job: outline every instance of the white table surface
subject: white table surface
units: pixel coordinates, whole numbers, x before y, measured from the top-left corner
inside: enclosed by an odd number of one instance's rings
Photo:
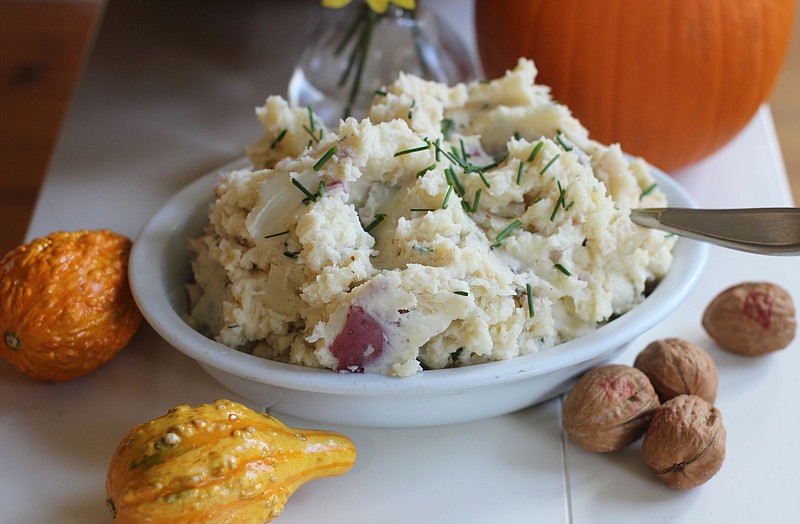
[[[800,300],[800,274],[796,258],[772,258],[712,248],[705,275],[682,308],[638,340],[618,361],[628,364],[649,341],[675,335],[707,348],[720,369],[718,404],[728,431],[726,460],[719,474],[703,486],[687,492],[671,492],[651,476],[641,461],[639,443],[612,455],[591,454],[576,447],[561,433],[560,398],[508,416],[459,425],[397,430],[325,426],[351,435],[359,450],[357,465],[346,476],[307,483],[291,498],[279,523],[505,523],[788,523],[800,520],[800,419],[797,415],[800,396],[800,341],[775,354],[754,360],[717,350],[699,325],[702,311],[717,291],[747,279],[778,282]],[[29,239],[57,230],[107,227],[134,238],[148,217],[175,192],[201,174],[242,155],[244,147],[261,134],[252,110],[269,94],[284,92],[317,1],[112,0],[41,195],[28,234]],[[200,404],[224,397],[243,401],[207,376],[196,364],[166,344],[146,325],[126,349],[91,377],[60,385],[34,382],[0,361],[0,521],[11,524],[111,522],[104,505],[106,471],[114,448],[131,427],[180,403]],[[673,176],[705,207],[792,206],[792,202],[769,110],[763,107],[744,131],[721,152]],[[474,50],[470,0],[436,0],[434,8],[448,11]],[[284,422],[301,427],[321,427],[315,423],[282,416]]]

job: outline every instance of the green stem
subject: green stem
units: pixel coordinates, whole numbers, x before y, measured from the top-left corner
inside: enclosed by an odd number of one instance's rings
[[[361,86],[361,82],[364,66],[369,49],[373,29],[376,21],[379,15],[376,14],[369,10],[366,22],[366,26],[362,33],[357,46],[354,52],[358,50],[358,63],[356,69],[355,76],[349,94],[347,104],[344,111],[343,117],[345,118],[351,115],[353,107],[357,98]]]

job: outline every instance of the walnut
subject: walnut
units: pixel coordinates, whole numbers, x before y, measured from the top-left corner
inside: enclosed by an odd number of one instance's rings
[[[652,415],[659,404],[659,400],[648,378],[639,370],[630,366],[611,364],[594,368],[583,375],[577,382],[566,398],[563,406],[564,428],[575,443],[588,451],[609,452],[620,450],[639,438],[645,431]]]
[[[643,439],[642,452],[645,463],[658,477],[664,484],[673,489],[684,490],[703,484],[716,474],[721,467],[725,456],[725,443],[726,433],[720,413],[714,406],[696,395],[680,395],[666,402],[657,410]]]
[[[639,369],[647,375],[662,403],[676,396],[683,394],[695,394],[713,404],[716,397],[718,382],[718,374],[716,366],[712,358],[701,348],[687,341],[676,338],[668,338],[650,343],[635,359],[634,366]]]
[[[708,306],[701,321],[705,329],[718,345],[732,352],[752,356],[765,354],[786,347],[794,338],[796,331],[795,309],[791,297],[786,290],[775,284],[762,282],[738,284],[720,293]]]

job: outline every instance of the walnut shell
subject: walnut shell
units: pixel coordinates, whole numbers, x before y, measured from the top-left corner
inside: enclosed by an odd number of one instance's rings
[[[695,394],[713,404],[716,398],[718,382],[718,374],[716,366],[710,355],[701,348],[687,341],[675,337],[651,342],[635,359],[634,366],[646,374],[650,380],[662,403],[681,394]]]
[[[643,439],[642,450],[644,461],[663,483],[672,489],[685,490],[705,483],[719,471],[725,458],[725,446],[726,432],[719,410],[709,403],[696,395],[680,395],[666,402],[657,410]]]
[[[795,308],[790,295],[786,290],[775,284],[763,282],[741,283],[724,291],[714,298],[705,311],[702,322],[703,326],[714,341],[723,348],[736,353],[753,356],[765,354],[786,347],[795,337],[796,329]]]
[[[648,378],[638,369],[626,365],[611,364],[594,368],[583,375],[577,382],[565,400],[563,407],[564,427],[571,439],[577,444],[588,451],[609,452],[620,450],[635,441],[644,433],[655,410],[659,405],[659,400]]]

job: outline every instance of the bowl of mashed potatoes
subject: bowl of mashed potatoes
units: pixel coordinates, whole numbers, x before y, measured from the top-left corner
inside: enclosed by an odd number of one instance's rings
[[[247,157],[200,178],[175,195],[148,221],[134,244],[129,271],[134,296],[149,323],[167,342],[197,361],[205,371],[237,393],[268,409],[309,419],[341,424],[389,427],[455,423],[508,413],[559,395],[586,369],[608,360],[678,307],[698,280],[705,262],[706,246],[632,224],[629,210],[640,207],[694,207],[690,198],[673,180],[641,160],[627,157],[619,146],[598,144],[564,106],[553,101],[546,86],[536,85],[534,63],[524,60],[499,79],[449,86],[406,75],[377,93],[367,119],[343,119],[335,130],[326,128],[310,108],[295,108],[279,97],[270,97],[255,111],[265,134],[247,149]]]

